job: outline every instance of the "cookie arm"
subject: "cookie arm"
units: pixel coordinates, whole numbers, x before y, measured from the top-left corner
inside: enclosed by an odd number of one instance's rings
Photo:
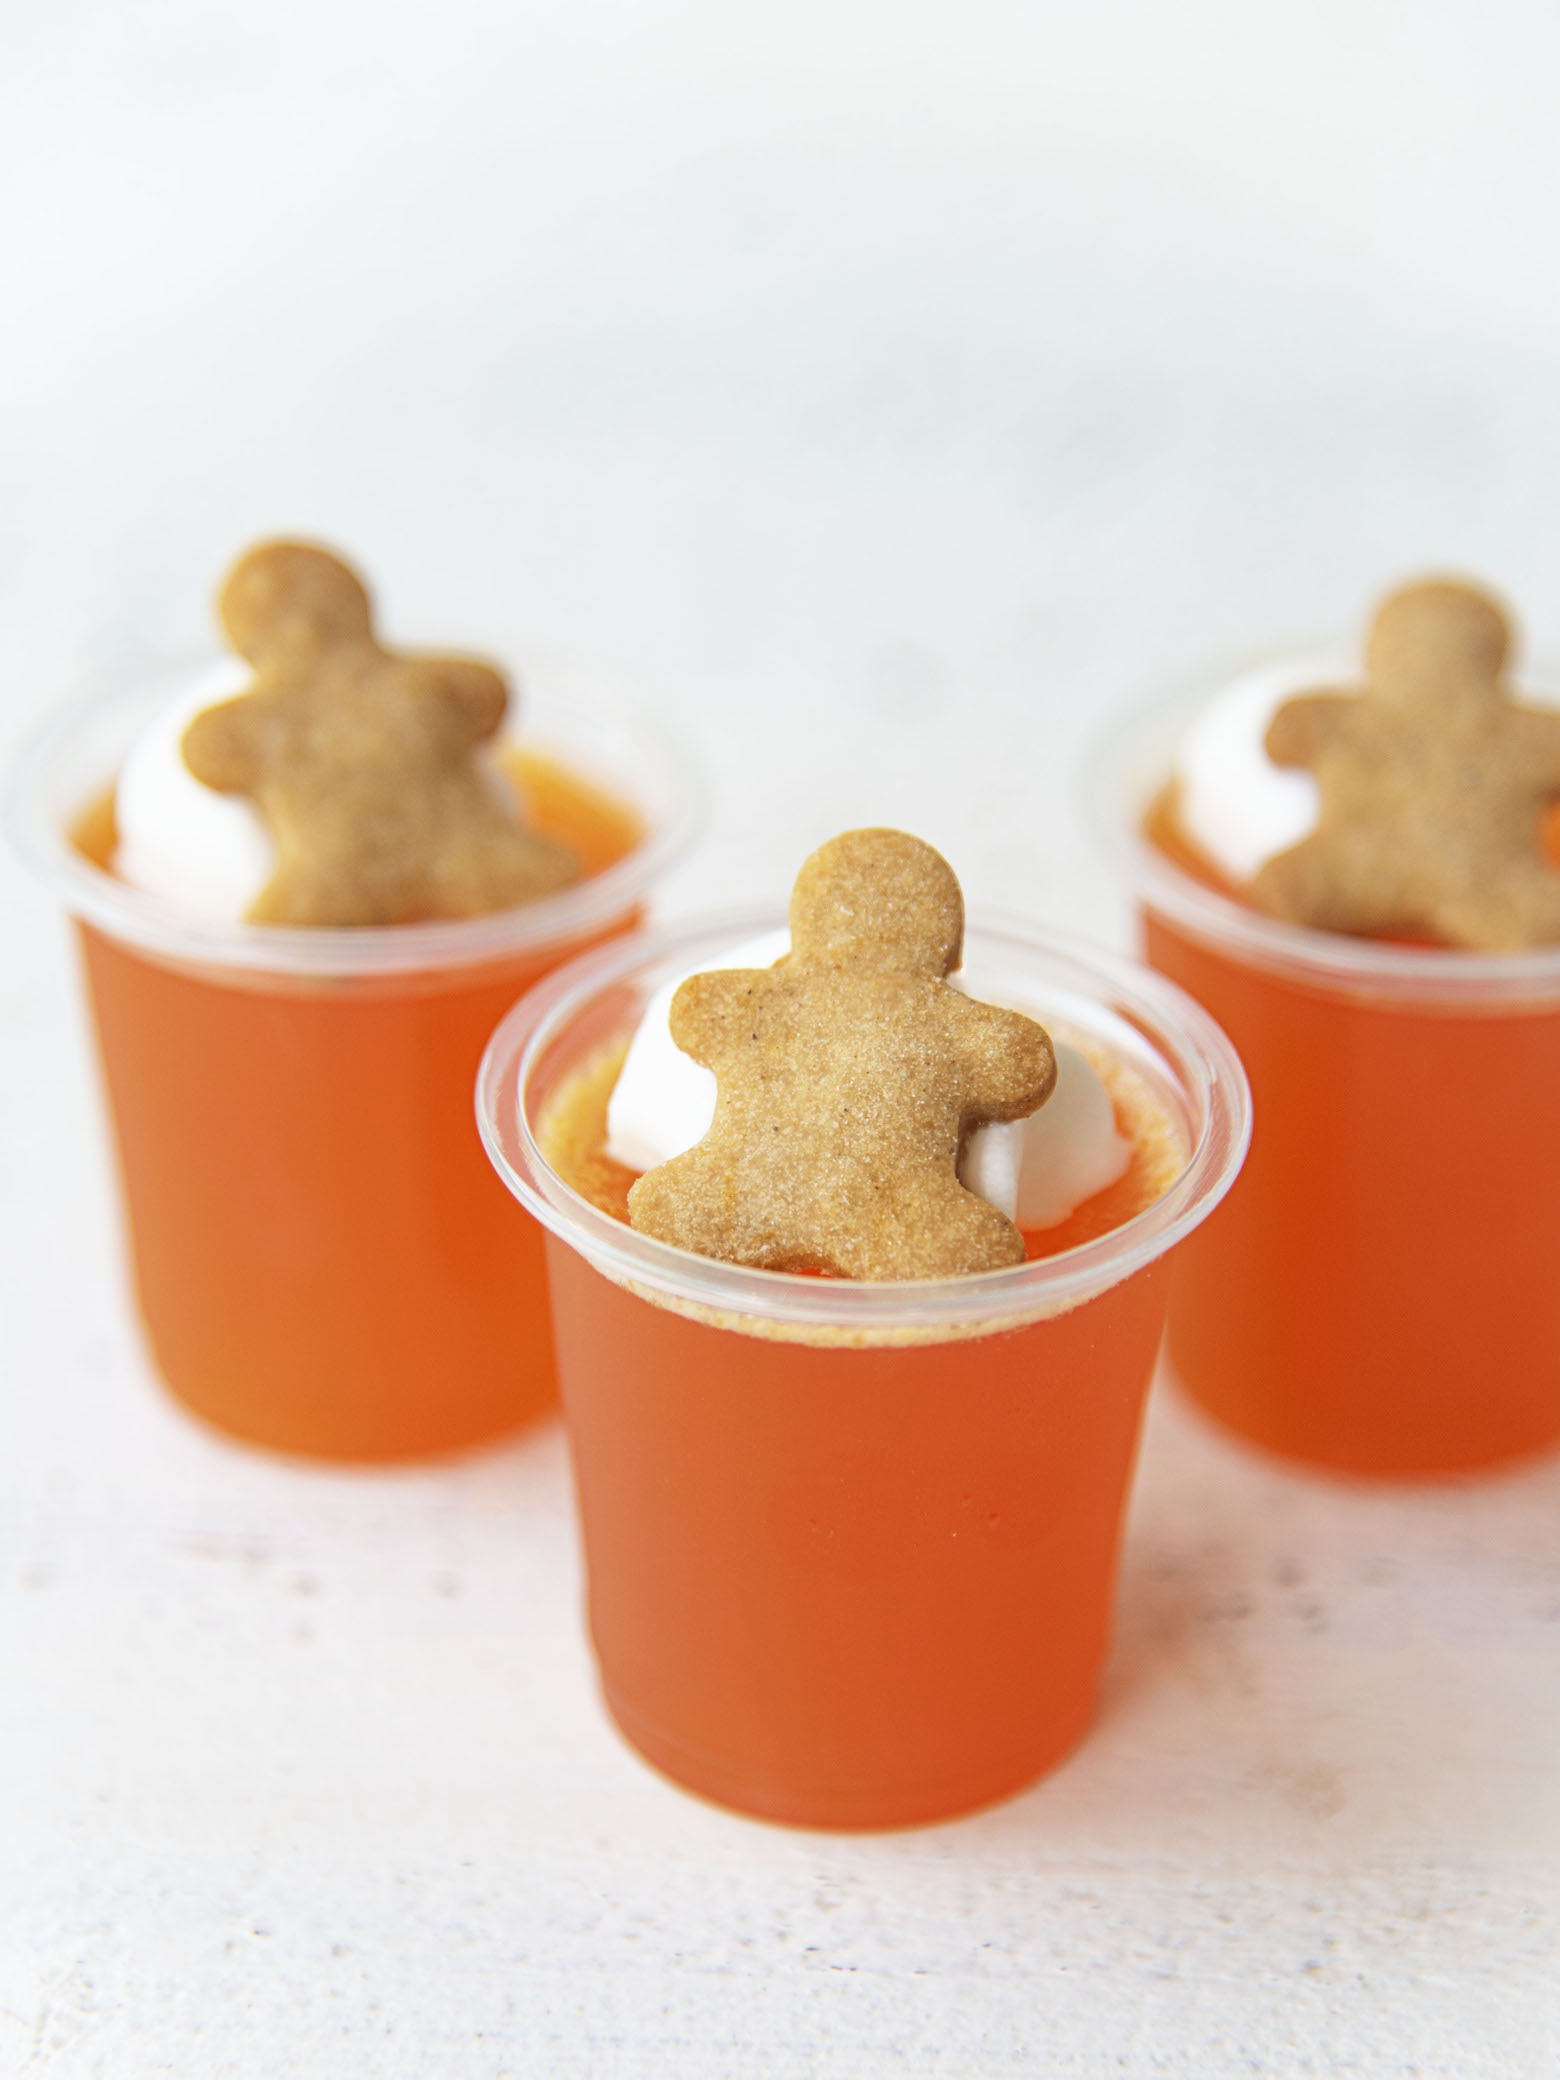
[[[1527,709],[1522,715],[1525,746],[1535,784],[1544,791],[1560,793],[1560,716]]]
[[[769,970],[710,970],[686,978],[674,995],[669,1012],[669,1031],[675,1044],[701,1066],[714,1070],[753,1034],[753,1020]]]
[[[1300,694],[1283,702],[1272,717],[1263,742],[1267,755],[1275,764],[1286,767],[1309,767],[1335,732],[1350,697],[1328,693]]]
[[[470,743],[479,743],[493,737],[502,722],[509,706],[509,692],[503,676],[494,668],[474,659],[449,658],[437,660],[439,693],[450,710],[459,717]]]
[[[252,695],[241,695],[199,713],[184,731],[180,744],[184,765],[198,781],[219,793],[252,794],[259,776],[258,735]]]
[[[963,1049],[968,1070],[968,1111],[971,1116],[993,1121],[1011,1121],[1027,1117],[1048,1098],[1056,1080],[1055,1054],[1046,1029],[1021,1013],[966,999],[960,1007]],[[965,1009],[974,1016],[964,1018]]]

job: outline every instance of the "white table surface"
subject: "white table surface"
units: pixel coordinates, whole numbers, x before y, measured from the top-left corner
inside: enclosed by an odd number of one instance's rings
[[[1125,909],[1077,804],[1083,751],[1116,711],[1208,657],[1356,624],[1378,584],[1424,566],[1473,568],[1508,590],[1541,648],[1560,653],[1560,269],[1555,265],[1557,16],[1541,4],[1054,5],[796,4],[763,14],[684,0],[234,9],[64,1],[0,23],[0,756],[72,688],[201,637],[209,584],[244,540],[284,526],[338,539],[375,573],[393,628],[475,644],[523,636],[637,675],[703,756],[716,792],[710,835],[663,894],[668,913],[781,892],[810,844],[850,822],[901,821],[943,846],[973,897],[1125,943]],[[388,1473],[319,1472],[227,1447],[176,1413],[147,1371],[123,1286],[111,1176],[66,937],[47,896],[2,862],[0,1197],[0,2075],[246,2077],[656,2075],[1560,2075],[1560,1462],[1468,1486],[1382,1492],[1286,1472],[1214,1434],[1160,1385],[1125,1547],[1118,1638],[1098,1730],[1049,1783],[959,1826],[836,1839],[752,1825],[683,1797],[636,1762],[603,1720],[584,1643],[564,1441],[555,1426],[459,1463]]]

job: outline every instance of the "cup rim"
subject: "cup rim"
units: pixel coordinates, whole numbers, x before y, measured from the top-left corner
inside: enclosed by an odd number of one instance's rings
[[[1412,947],[1332,933],[1271,918],[1195,878],[1155,846],[1143,827],[1147,811],[1173,775],[1173,752],[1186,727],[1211,698],[1237,678],[1264,668],[1293,667],[1298,687],[1320,670],[1337,674],[1340,656],[1355,652],[1336,641],[1232,658],[1186,677],[1172,691],[1127,713],[1103,737],[1086,769],[1085,788],[1092,825],[1140,905],[1204,947],[1279,977],[1336,994],[1450,1012],[1495,1010],[1560,1001],[1560,946],[1505,953],[1434,947]],[[1533,665],[1515,680],[1516,686],[1560,688],[1560,666]]]
[[[966,951],[992,959],[1043,961],[1056,994],[1085,995],[1138,1033],[1181,1089],[1194,1143],[1176,1180],[1151,1205],[1099,1238],[1058,1255],[1011,1268],[950,1279],[875,1283],[830,1281],[739,1266],[699,1256],[637,1232],[590,1204],[546,1164],[520,1101],[520,1088],[578,1015],[614,985],[679,958],[684,968],[785,923],[785,912],[774,906],[709,916],[634,935],[565,965],[525,994],[499,1024],[483,1057],[476,1088],[477,1121],[488,1155],[508,1189],[535,1218],[613,1280],[704,1312],[839,1332],[911,1332],[945,1326],[999,1328],[1062,1312],[1104,1291],[1169,1250],[1206,1217],[1229,1189],[1244,1158],[1252,1130],[1250,1090],[1236,1051],[1214,1020],[1177,986],[1131,962],[1020,920],[996,916],[974,921],[966,932]]]
[[[705,819],[705,791],[685,748],[654,716],[571,690],[533,708],[528,682],[515,742],[560,751],[585,779],[620,795],[645,821],[645,835],[622,859],[574,886],[515,908],[469,918],[384,927],[306,928],[197,917],[94,866],[68,839],[66,824],[111,783],[132,724],[220,660],[210,651],[201,659],[184,656],[157,672],[142,670],[131,687],[81,694],[54,713],[27,741],[10,771],[2,818],[13,849],[74,916],[129,948],[178,964],[210,970],[306,977],[356,978],[434,973],[547,951],[591,936],[641,903],[650,885],[688,851]],[[94,733],[126,738],[90,780],[66,775]],[[590,743],[624,747],[622,788],[615,768],[604,783],[590,769]],[[569,759],[569,738],[581,739]]]

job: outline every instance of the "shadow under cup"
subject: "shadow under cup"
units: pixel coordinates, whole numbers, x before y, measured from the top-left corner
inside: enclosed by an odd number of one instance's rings
[[[770,914],[622,944],[550,977],[503,1021],[484,1060],[477,1107],[491,1158],[520,1202],[546,1226],[560,1379],[580,1505],[592,1637],[608,1708],[633,1746],[678,1783],[742,1811],[797,1824],[861,1829],[952,1816],[1016,1790],[1059,1761],[1089,1725],[1105,1651],[1123,1506],[1164,1315],[1167,1253],[1215,1204],[1239,1166],[1248,1127],[1245,1083],[1232,1050],[1194,1004],[1131,967],[1000,931],[971,931],[964,972],[974,991],[1090,1033],[1148,1083],[1184,1140],[1188,1160],[1168,1192],[1134,1219],[1084,1247],[1007,1271],[940,1282],[874,1285],[765,1273],[700,1258],[639,1235],[578,1197],[540,1155],[536,1125],[549,1100],[581,1065],[632,1031],[656,986],[782,921]]]
[[[76,919],[117,1148],[137,1300],[157,1367],[179,1400],[223,1432],[275,1449],[330,1459],[381,1460],[460,1448],[508,1431],[553,1405],[555,1387],[540,1230],[515,1218],[471,1128],[470,1087],[493,1023],[519,991],[585,948],[636,927],[649,886],[686,844],[692,815],[686,767],[651,728],[575,702],[541,703],[522,740],[629,812],[643,833],[617,861],[556,897],[484,918],[392,928],[310,930],[201,921],[114,879],[72,842],[85,812],[104,800],[127,751],[169,693],[167,681],[144,697],[93,701],[61,717],[16,773],[10,804],[13,835]]]
[[[1103,810],[1125,841],[1148,961],[1209,1009],[1239,1050],[1252,1084],[1255,1124],[1248,1162],[1225,1203],[1178,1257],[1167,1349],[1176,1378],[1193,1399],[1233,1430],[1283,1455],[1357,1475],[1406,1478],[1464,1473],[1534,1452],[1560,1437],[1560,948],[1505,956],[1370,941],[1278,923],[1192,876],[1147,836],[1187,711],[1183,702],[1123,736],[1102,765]]]

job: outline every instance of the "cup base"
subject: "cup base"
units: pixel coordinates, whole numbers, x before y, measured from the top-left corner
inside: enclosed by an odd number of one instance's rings
[[[265,1451],[282,1458],[325,1464],[368,1467],[437,1460],[499,1445],[558,1414],[557,1391],[551,1377],[537,1381],[530,1393],[516,1393],[500,1408],[464,1414],[457,1420],[430,1419],[410,1425],[377,1421],[373,1413],[351,1412],[344,1420],[328,1409],[317,1417],[293,1417],[290,1411],[253,1410],[206,1402],[200,1394],[187,1392],[169,1378],[151,1352],[158,1383],[182,1413],[227,1442]]]
[[[1166,1345],[1166,1372],[1179,1396],[1224,1433],[1296,1467],[1332,1475],[1385,1484],[1447,1483],[1499,1476],[1546,1457],[1560,1447],[1560,1425],[1552,1420],[1536,1428],[1504,1431],[1474,1443],[1460,1439],[1448,1444],[1412,1432],[1396,1437],[1375,1435],[1364,1441],[1351,1433],[1345,1420],[1334,1431],[1318,1424],[1314,1410],[1296,1410],[1292,1421],[1284,1420],[1287,1412],[1257,1405],[1232,1407],[1194,1386],[1177,1366],[1173,1326]]]
[[[832,1784],[781,1782],[773,1776],[690,1749],[652,1723],[603,1681],[603,1701],[622,1735],[644,1760],[679,1787],[745,1816],[800,1828],[846,1832],[886,1831],[954,1820],[1018,1794],[1060,1765],[1080,1743],[1096,1717],[1099,1696],[1092,1689],[1073,1716],[1047,1727],[1047,1737],[1019,1757],[1008,1755],[977,1770],[927,1781]]]
[[[1192,1400],[1240,1436],[1276,1454],[1336,1473],[1380,1480],[1436,1480],[1490,1471],[1542,1452],[1560,1436],[1560,1324],[1548,1296],[1560,1247],[1560,1110],[1554,1098],[1560,1003],[1486,1005],[1469,986],[1464,1003],[1417,1002],[1278,975],[1148,909],[1143,923],[1150,962],[1204,1004],[1240,1049],[1251,1082],[1257,1123],[1248,1162],[1225,1202],[1178,1255],[1166,1336],[1172,1368]]]

